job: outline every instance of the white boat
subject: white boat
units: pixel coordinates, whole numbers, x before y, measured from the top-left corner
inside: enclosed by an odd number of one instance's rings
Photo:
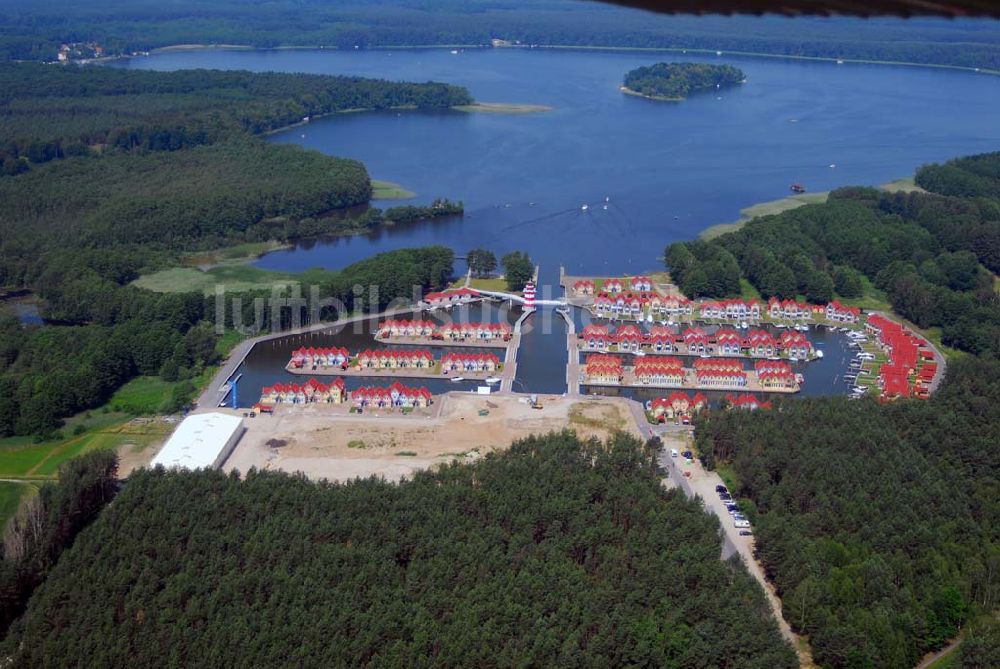
[[[654,322],[652,314],[648,314],[646,319],[648,323],[652,323]]]
[[[584,204],[581,206],[581,210],[584,211],[588,210],[590,205]]]
[[[465,380],[464,377],[459,376],[457,377],[453,377],[449,380],[455,382],[461,382]]]
[[[821,349],[816,349],[815,352],[815,357],[819,358],[823,358],[824,357],[824,353]]]
[[[634,355],[638,357],[642,357],[646,356],[646,352],[639,350],[634,351]]]
[[[486,378],[485,381],[487,384],[494,385],[498,384],[502,381],[499,377],[495,377],[491,376]]]
[[[740,327],[742,329],[748,329],[749,325],[746,321],[742,321],[744,322],[741,322]]]
[[[451,53],[453,55],[457,55],[459,52],[456,50],[451,50],[450,54]]]

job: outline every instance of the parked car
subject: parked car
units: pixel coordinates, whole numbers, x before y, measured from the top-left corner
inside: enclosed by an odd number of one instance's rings
[[[734,520],[734,527],[739,528],[750,528],[750,523],[746,520]]]
[[[720,484],[715,487],[716,492],[719,493],[728,493],[728,490],[725,485]]]
[[[740,536],[752,536],[752,532],[749,530],[741,530],[739,533]]]
[[[678,451],[675,449],[671,449],[671,457],[673,458],[677,458],[678,456]]]
[[[691,450],[687,450],[682,452],[682,456],[687,459],[692,459],[693,457]]]
[[[732,496],[726,493],[723,493],[719,495],[720,499],[724,501],[728,501],[732,500]]]

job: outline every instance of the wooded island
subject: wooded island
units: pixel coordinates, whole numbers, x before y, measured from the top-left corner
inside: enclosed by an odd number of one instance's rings
[[[658,63],[651,66],[643,66],[632,70],[625,74],[622,91],[626,93],[655,100],[668,101],[681,101],[691,94],[735,85],[743,82],[746,76],[742,70],[728,65],[716,65],[697,63]]]

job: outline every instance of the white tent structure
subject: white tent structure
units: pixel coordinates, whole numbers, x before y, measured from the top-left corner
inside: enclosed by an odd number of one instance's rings
[[[219,468],[231,454],[245,430],[240,417],[222,413],[203,413],[190,415],[183,420],[150,463],[151,468],[160,465],[168,469],[184,469]]]

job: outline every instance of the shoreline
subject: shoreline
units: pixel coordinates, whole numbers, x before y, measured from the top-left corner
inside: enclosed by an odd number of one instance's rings
[[[497,47],[487,44],[444,44],[410,45],[403,44],[370,46],[365,49],[371,51],[402,50],[465,49],[485,50],[490,49],[564,50],[646,53],[689,53],[707,55],[724,55],[744,57],[778,59],[793,61],[809,61],[836,64],[852,64],[927,68],[951,70],[963,72],[1000,76],[1000,69],[927,62],[884,60],[845,57],[809,56],[737,50],[718,50],[701,48],[576,45],[510,45]],[[211,50],[268,51],[315,50],[347,52],[354,51],[326,45],[282,45],[269,48],[235,44],[192,44],[163,45],[138,54],[125,54],[82,60],[87,63],[134,59],[162,53]]]
[[[705,228],[698,234],[697,239],[710,240],[727,233],[737,231],[750,221],[759,217],[778,214],[811,204],[820,204],[826,202],[831,191],[820,191],[813,193],[794,194],[778,199],[759,202],[740,209],[740,218],[732,222],[715,224]],[[914,183],[913,177],[903,177],[888,182],[875,187],[879,190],[887,192],[927,192]]]
[[[624,85],[620,85],[618,90],[627,95],[653,101],[664,102],[680,102],[687,99],[684,97],[672,97],[648,95],[630,88]]]

